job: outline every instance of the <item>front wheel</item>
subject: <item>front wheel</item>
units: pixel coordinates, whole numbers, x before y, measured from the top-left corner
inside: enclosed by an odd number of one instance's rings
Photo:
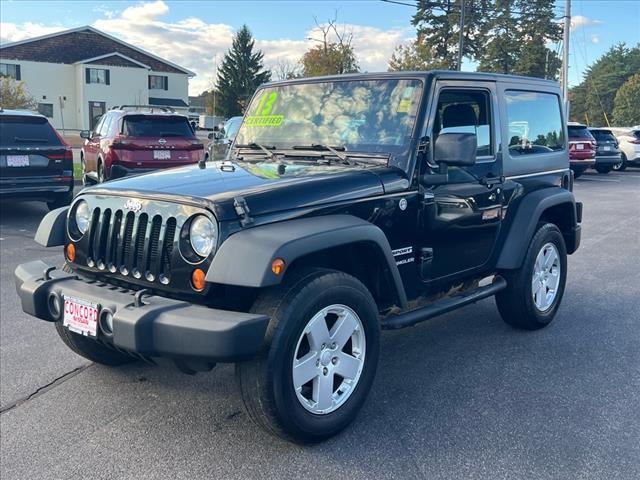
[[[98,162],[97,171],[97,179],[98,183],[102,183],[106,181],[107,181],[105,169],[103,164],[101,160]]]
[[[245,408],[250,418],[268,432],[286,439],[302,443],[316,442],[337,434],[353,420],[362,406],[373,382],[379,354],[379,327],[376,304],[368,290],[359,280],[342,272],[320,269],[315,269],[293,274],[283,285],[266,292],[257,299],[251,311],[268,315],[270,319],[264,351],[256,359],[237,364],[236,373]]]
[[[567,272],[567,257],[565,243],[562,235],[556,225],[548,223],[540,226],[530,243],[522,265],[519,269],[501,272],[507,281],[507,288],[496,294],[496,303],[501,316],[505,322],[517,328],[535,330],[547,326],[553,319],[558,309],[564,292]]]

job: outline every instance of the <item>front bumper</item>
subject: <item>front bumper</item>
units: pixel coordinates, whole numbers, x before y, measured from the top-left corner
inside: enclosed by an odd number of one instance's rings
[[[17,293],[20,297],[24,312],[46,321],[62,321],[62,314],[56,319],[50,309],[50,297],[57,296],[61,299],[66,295],[84,299],[98,304],[101,311],[107,309],[113,313],[113,335],[107,335],[99,328],[97,340],[120,349],[150,358],[167,357],[179,362],[193,363],[204,362],[233,362],[251,358],[260,350],[269,320],[268,316],[214,309],[181,301],[153,295],[141,297],[138,303],[133,291],[93,281],[85,281],[75,275],[56,270],[41,260],[18,265],[14,273]]]

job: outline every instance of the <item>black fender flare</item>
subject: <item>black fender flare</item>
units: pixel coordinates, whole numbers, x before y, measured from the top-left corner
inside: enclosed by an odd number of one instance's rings
[[[538,223],[545,210],[559,205],[566,204],[570,205],[570,210],[572,214],[570,221],[573,231],[563,231],[563,236],[571,235],[577,228],[578,218],[575,199],[573,193],[560,187],[549,187],[526,194],[520,201],[517,207],[514,218],[509,229],[496,265],[497,269],[516,269],[521,266],[529,243],[535,232]]]
[[[366,221],[352,215],[328,215],[316,217],[297,219],[254,227],[233,234],[223,242],[215,255],[206,275],[206,281],[212,283],[260,288],[280,284],[283,277],[274,274],[270,268],[274,259],[281,257],[289,266],[297,259],[307,254],[346,244],[365,242],[375,245],[380,251],[384,269],[395,289],[395,295],[399,305],[404,307],[407,302],[405,290],[387,238],[380,228]]]
[[[34,239],[37,243],[45,247],[53,247],[65,245],[66,233],[66,221],[69,208],[68,205],[60,208],[52,210],[45,215],[41,221],[36,232]]]

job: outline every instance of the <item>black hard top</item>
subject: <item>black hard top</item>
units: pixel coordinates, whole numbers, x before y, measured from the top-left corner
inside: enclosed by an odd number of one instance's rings
[[[558,82],[541,78],[502,74],[443,70],[432,70],[428,71],[408,71],[394,72],[360,73],[335,75],[285,80],[265,83],[265,85],[285,84],[306,83],[320,81],[351,80],[358,80],[394,78],[434,78],[450,80],[506,82],[543,85],[549,87],[559,87]]]

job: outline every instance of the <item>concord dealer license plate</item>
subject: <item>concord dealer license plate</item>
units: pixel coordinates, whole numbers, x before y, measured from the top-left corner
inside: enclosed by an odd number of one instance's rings
[[[63,325],[73,332],[87,336],[95,337],[97,334],[98,312],[98,305],[89,301],[68,296],[64,296],[64,316]]]

